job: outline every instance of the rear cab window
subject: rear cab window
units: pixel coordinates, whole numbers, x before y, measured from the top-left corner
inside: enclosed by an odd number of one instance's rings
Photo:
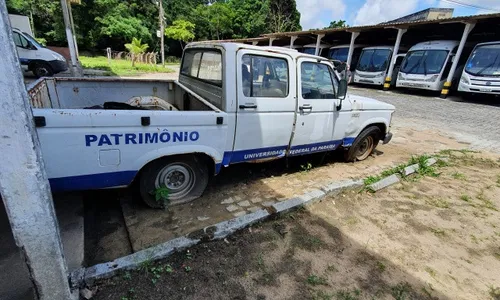
[[[182,62],[180,73],[189,78],[189,83],[188,85],[191,89],[194,85],[202,87],[202,85],[204,90],[209,89],[214,93],[222,95],[223,79],[223,63],[221,51],[216,49],[194,48],[185,50]],[[220,109],[223,109],[222,97],[206,97],[206,99]]]

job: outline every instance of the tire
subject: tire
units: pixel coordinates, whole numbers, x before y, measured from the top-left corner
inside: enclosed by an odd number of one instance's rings
[[[356,139],[352,145],[345,153],[345,160],[348,162],[362,161],[369,157],[373,152],[377,146],[380,140],[381,134],[381,130],[375,126],[371,126],[362,131]]]
[[[164,203],[157,202],[155,192],[159,187],[166,187],[169,189],[168,204],[170,206],[183,204],[194,200],[202,195],[208,183],[209,179],[208,167],[205,162],[193,156],[177,156],[175,157],[168,157],[156,160],[147,165],[142,171],[140,175],[139,184],[140,193],[143,200],[146,204],[152,208],[164,208]]]
[[[46,63],[37,63],[33,66],[32,70],[34,74],[37,78],[44,77],[48,77],[53,75],[54,73],[51,67]]]

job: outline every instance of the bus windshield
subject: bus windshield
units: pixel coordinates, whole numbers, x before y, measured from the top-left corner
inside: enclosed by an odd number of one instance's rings
[[[415,51],[411,51],[406,55],[405,59],[402,64],[400,71],[404,73],[417,74],[422,74],[426,75],[431,74],[440,74],[443,67],[446,61],[449,52],[446,50],[419,50]]]
[[[303,48],[301,52],[306,54],[315,55],[316,49],[311,47],[305,47],[307,48]],[[320,51],[321,53],[321,48]]]
[[[341,61],[343,62],[347,62],[348,56],[349,48],[338,48],[334,49],[330,49],[329,54],[329,58],[335,60]]]
[[[371,72],[378,72],[385,71],[388,67],[391,54],[391,49],[366,49],[368,50],[363,50],[356,70],[360,71]]]
[[[500,76],[500,43],[495,45],[486,45],[477,47],[473,52],[466,65],[465,70],[468,74],[479,76]]]

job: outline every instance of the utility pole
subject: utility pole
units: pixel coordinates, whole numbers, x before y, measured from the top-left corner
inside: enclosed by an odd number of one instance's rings
[[[77,53],[75,43],[75,38],[74,38],[70,19],[69,8],[68,0],[60,0],[61,4],[64,21],[67,40],[71,58],[71,68],[72,76],[81,76],[83,75],[80,68],[78,64]]]
[[[159,11],[160,9],[159,16],[160,27],[161,51],[161,61],[163,66],[165,66],[165,62],[164,43],[165,30],[164,25],[165,25],[164,18],[163,0],[159,0]]]
[[[70,291],[66,264],[60,239],[58,223],[56,217],[48,180],[45,171],[40,146],[33,119],[33,114],[21,71],[19,60],[14,43],[5,0],[0,0],[0,52],[3,56],[0,60],[0,113],[0,153],[2,153],[2,162],[0,166],[0,192],[9,220],[15,241],[26,262],[37,300],[62,300],[73,299]]]

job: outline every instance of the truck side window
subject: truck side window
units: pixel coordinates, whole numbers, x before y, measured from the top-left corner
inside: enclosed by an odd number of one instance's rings
[[[285,59],[247,54],[242,57],[242,74],[243,92],[246,97],[257,97],[280,98],[284,98],[288,96],[289,84],[289,73],[288,64]]]
[[[336,99],[336,89],[338,88],[338,84],[336,80],[332,75],[332,73],[327,65],[318,63],[307,62],[303,62],[301,66],[301,83],[302,95],[303,99]]]
[[[213,84],[218,86],[222,86],[222,56],[219,51],[206,49],[189,49],[185,51],[182,63],[181,74]]]
[[[29,48],[29,44],[27,40],[18,33],[17,32],[13,32],[13,38],[16,46],[23,48]]]

